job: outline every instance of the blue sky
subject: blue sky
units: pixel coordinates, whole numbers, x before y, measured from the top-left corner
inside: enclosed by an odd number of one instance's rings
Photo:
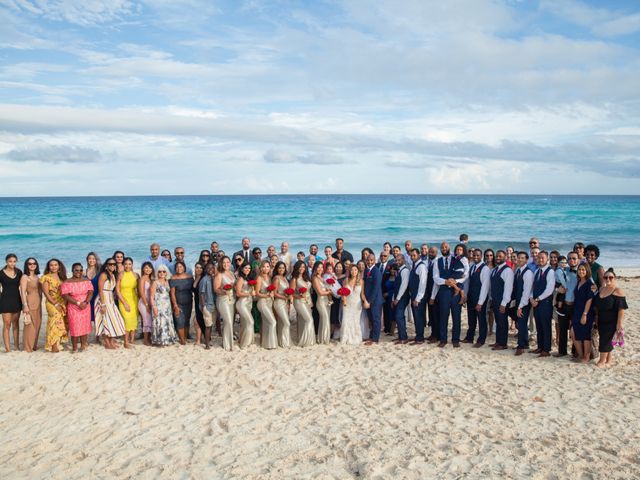
[[[638,194],[640,190],[640,3],[633,1],[582,2],[575,0],[331,1],[69,0],[3,0],[0,11],[0,195],[217,194],[252,193],[566,193]]]

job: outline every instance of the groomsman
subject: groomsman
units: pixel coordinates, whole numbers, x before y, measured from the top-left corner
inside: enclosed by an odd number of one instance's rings
[[[434,285],[431,298],[436,299],[438,306],[438,313],[440,328],[440,341],[437,346],[441,348],[447,344],[448,334],[448,322],[450,312],[452,319],[452,343],[454,348],[458,348],[460,344],[461,316],[461,302],[462,284],[457,282],[464,280],[464,264],[451,253],[449,244],[446,242],[441,243],[441,251],[442,255],[437,261],[434,266],[433,274],[434,278]]]
[[[242,239],[242,250],[235,252],[231,258],[235,258],[238,256],[242,256],[245,262],[250,264],[252,260],[251,250],[250,245],[250,240],[247,236]]]
[[[411,310],[414,321],[416,334],[413,344],[423,344],[425,340],[424,335],[426,320],[426,305],[428,300],[427,289],[428,272],[426,264],[420,258],[420,251],[415,248],[411,250],[411,269],[409,277],[409,287],[411,303]]]
[[[395,319],[398,330],[398,338],[395,343],[404,344],[408,343],[408,337],[407,333],[405,312],[410,300],[409,281],[410,274],[409,270],[405,264],[405,260],[402,254],[396,255],[396,264],[398,267],[398,272],[395,279],[393,293],[393,306],[395,309]]]
[[[440,327],[438,313],[438,307],[435,301],[431,296],[434,286],[434,279],[433,274],[434,266],[437,260],[438,251],[437,247],[433,246],[428,249],[428,259],[426,262],[428,271],[426,293],[429,298],[427,309],[428,317],[428,324],[431,328],[431,334],[427,339],[427,343],[434,343],[439,342],[440,336]]]
[[[420,259],[426,264],[428,259],[429,245],[425,243],[426,244],[422,244],[420,248]]]
[[[528,331],[528,321],[530,309],[529,300],[533,283],[534,275],[528,266],[528,253],[522,251],[517,253],[517,268],[514,275],[514,286],[512,296],[513,305],[511,309],[511,318],[515,319],[517,327],[518,333],[517,345],[515,355],[517,356],[522,355],[525,349],[529,348]]]
[[[290,252],[289,251],[289,243],[285,241],[281,243],[281,251],[278,256],[280,261],[284,263],[287,269],[287,273],[291,274],[291,270],[294,263]]]
[[[367,312],[368,318],[372,326],[369,340],[364,341],[366,345],[370,345],[374,343],[378,343],[380,334],[382,307],[384,300],[382,290],[381,274],[379,269],[375,265],[375,256],[371,253],[366,259],[366,268],[364,274],[364,294],[365,300],[363,305]]]
[[[558,351],[554,356],[560,357],[568,355],[567,349],[568,333],[573,315],[574,310],[575,292],[575,288],[578,282],[577,277],[577,268],[579,261],[578,253],[570,252],[567,256],[568,268],[562,272],[561,279],[561,287],[559,287],[559,292],[565,295],[562,307],[562,315],[558,316],[559,331],[558,336]]]
[[[496,327],[496,342],[490,346],[494,350],[502,350],[507,349],[508,335],[508,306],[511,300],[513,285],[513,272],[506,263],[506,252],[503,250],[497,250],[495,257],[496,265],[492,271],[490,280],[492,308],[494,315]]]
[[[388,280],[391,274],[391,269],[393,262],[389,258],[389,254],[383,251],[380,255],[380,262],[375,265],[380,270],[381,276],[381,284],[384,288],[384,283]],[[391,302],[384,302],[383,309],[384,332],[387,334],[392,334],[391,330],[392,324],[395,319],[395,313],[392,313],[392,307]]]
[[[479,249],[473,249],[472,255],[474,263],[470,268],[470,273],[468,278],[464,285],[465,296],[467,300],[468,332],[462,343],[474,343],[476,324],[479,328],[479,335],[477,341],[473,346],[478,348],[485,344],[487,333],[487,298],[489,293],[491,272],[483,261],[483,252]]]
[[[555,278],[554,273],[548,263],[548,253],[545,251],[540,251],[537,257],[538,270],[535,274],[530,302],[533,308],[536,327],[538,348],[530,353],[538,353],[540,357],[549,357],[551,349],[551,328],[553,308],[552,301],[553,292],[555,287]]]

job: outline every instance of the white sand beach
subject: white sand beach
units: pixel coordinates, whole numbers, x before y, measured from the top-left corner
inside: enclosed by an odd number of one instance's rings
[[[94,343],[86,353],[0,353],[0,397],[2,434],[0,438],[0,479],[37,478],[208,478],[526,478],[539,479],[640,478],[640,351],[638,347],[640,278],[620,278],[630,307],[625,318],[626,346],[614,350],[618,365],[603,369],[554,358],[542,359],[483,349],[424,346],[394,346],[386,336],[381,346],[344,347],[337,344],[300,349],[267,351],[254,347],[246,351],[225,352],[218,346],[208,351],[194,345],[151,348],[138,344],[134,350],[106,351]]]

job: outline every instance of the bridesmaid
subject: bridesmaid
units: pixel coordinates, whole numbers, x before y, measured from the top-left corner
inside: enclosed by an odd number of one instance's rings
[[[125,253],[121,251],[117,250],[118,251],[115,251],[112,257],[116,262],[116,271],[118,276],[120,276],[124,271],[124,267]]]
[[[117,282],[118,276],[116,270],[117,266],[116,261],[112,258],[108,258],[102,268],[98,281],[98,286],[99,294],[95,304],[96,335],[101,337],[102,342],[106,349],[114,349],[118,348],[114,338],[126,335],[124,321],[115,303],[114,292]],[[128,344],[125,336],[125,348],[131,348]]]
[[[174,265],[175,273],[171,278],[169,282],[171,299],[174,315],[174,323],[181,345],[185,345],[193,306],[193,279],[191,275],[187,273],[185,263],[177,259]]]
[[[24,268],[24,273],[20,281],[20,288],[22,299],[24,318],[23,347],[24,351],[29,352],[37,350],[37,345],[41,326],[42,314],[42,288],[39,279],[40,272],[38,263],[35,258],[31,257],[25,261]]]
[[[143,342],[145,346],[151,346],[151,335],[153,324],[150,290],[152,284],[155,279],[153,266],[151,262],[144,262],[141,269],[142,275],[138,282],[138,310],[142,319]]]
[[[224,256],[218,265],[218,272],[214,280],[214,290],[217,296],[216,301],[216,306],[223,320],[223,349],[230,351],[233,347],[233,323],[235,315],[234,303],[235,303],[233,288],[226,289],[225,286],[233,286],[235,279],[231,270],[231,261],[228,256]]]
[[[274,349],[278,347],[277,324],[273,310],[274,302],[274,293],[270,291],[271,281],[271,266],[269,261],[263,261],[260,267],[260,273],[257,279],[256,289],[258,300],[257,305],[261,315],[262,323],[261,344],[264,349]]]
[[[285,290],[290,287],[286,277],[286,266],[284,262],[278,261],[274,268],[274,275],[272,279],[272,284],[275,288],[274,293],[274,308],[277,319],[277,327],[278,343],[281,348],[289,348],[291,343],[290,338],[290,318],[289,309],[290,311],[289,297],[285,294]]]
[[[589,264],[585,262],[577,267],[577,278],[578,282],[575,289],[574,298],[574,309],[571,327],[573,331],[574,344],[578,355],[577,360],[583,363],[587,363],[590,361],[592,341],[591,343],[594,314],[592,306],[594,296],[595,284],[592,279]]]
[[[614,365],[612,352],[613,348],[612,341],[616,331],[623,331],[623,324],[624,310],[628,308],[625,296],[623,290],[617,286],[615,271],[611,268],[603,274],[604,283],[595,299],[595,303],[598,314],[599,348],[600,356],[596,366],[600,368]]]
[[[194,277],[192,289],[195,314],[196,323],[194,324],[195,336],[195,345],[197,346],[201,344],[201,339],[206,329],[203,312],[201,306],[200,299],[199,286],[203,276],[205,263],[198,261],[194,266],[193,273],[194,271]],[[209,250],[203,250],[200,255],[200,259],[202,259],[204,254],[209,255]]]
[[[306,264],[302,261],[297,261],[293,268],[293,272],[289,287],[295,290],[293,303],[297,315],[298,331],[298,346],[304,347],[315,345],[315,333],[311,308],[310,292],[311,284],[309,278]],[[307,290],[303,293],[299,292],[303,288]]]
[[[254,320],[252,314],[252,308],[254,292],[253,287],[249,284],[252,268],[249,263],[245,263],[238,269],[238,277],[235,284],[236,304],[236,310],[240,317],[240,323],[239,348],[245,348],[254,343]]]
[[[5,257],[6,263],[5,267],[0,271],[0,285],[2,288],[2,293],[0,296],[0,311],[3,321],[3,338],[6,352],[10,352],[10,330],[13,326],[14,348],[19,351],[19,323],[20,313],[23,308],[22,298],[20,292],[20,285],[22,273],[16,266],[18,258],[15,254],[10,253]]]
[[[95,323],[95,301],[98,295],[98,280],[99,276],[102,266],[99,256],[94,252],[89,252],[86,257],[86,263],[87,265],[85,273],[86,278],[92,282],[93,290],[93,294],[90,305],[91,307],[91,321]]]
[[[74,263],[72,266],[72,277],[61,284],[61,293],[64,299],[67,303],[67,311],[69,330],[69,334],[72,340],[72,353],[78,352],[78,339],[80,339],[81,346],[80,351],[86,350],[88,343],[88,336],[92,329],[91,323],[90,302],[93,295],[93,287],[91,282],[83,277],[83,268],[81,263]]]
[[[173,344],[178,341],[174,325],[172,313],[170,294],[170,288],[168,279],[170,275],[169,269],[166,265],[160,264],[157,270],[157,278],[152,282],[149,293],[152,309],[152,324],[151,341],[153,345],[160,346],[165,346]]]
[[[67,279],[66,270],[62,262],[56,259],[51,259],[47,263],[44,274],[40,279],[43,293],[46,299],[45,305],[48,317],[47,321],[45,349],[55,353],[59,352],[63,343],[66,343],[67,338],[66,306],[60,291],[61,283]]]
[[[133,261],[131,257],[126,257],[123,262],[124,271],[118,275],[116,287],[116,294],[119,301],[118,306],[120,313],[123,318],[125,327],[125,340],[124,338],[125,347],[135,344],[135,335],[138,324],[138,295],[137,291],[139,278],[139,275],[133,271]]]
[[[312,272],[312,282],[313,288],[317,296],[316,306],[319,314],[319,321],[317,339],[317,344],[329,344],[331,336],[330,315],[330,304],[332,296],[332,292],[330,287],[325,281],[323,277],[324,271],[324,266],[322,262],[315,262]]]

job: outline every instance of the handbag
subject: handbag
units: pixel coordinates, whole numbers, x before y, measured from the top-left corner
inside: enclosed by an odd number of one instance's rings
[[[617,330],[615,333],[611,342],[611,345],[615,347],[616,346],[623,347],[624,345],[624,330]]]

